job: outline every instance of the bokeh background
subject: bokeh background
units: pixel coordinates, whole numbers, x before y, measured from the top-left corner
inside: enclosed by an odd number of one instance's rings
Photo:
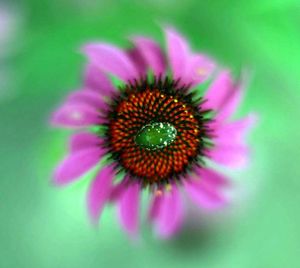
[[[300,197],[299,147],[300,143],[300,93],[300,2],[296,0],[238,0],[208,1],[188,0],[184,1],[162,0],[129,1],[55,0],[0,0],[0,201],[0,268],[25,267],[36,268],[117,267],[207,267],[211,268],[256,267],[300,267],[300,215],[299,211]],[[126,35],[138,33],[156,38],[163,44],[163,37],[160,27],[161,23],[169,23],[178,28],[190,41],[194,49],[203,50],[234,70],[247,66],[252,72],[252,79],[245,102],[238,113],[242,114],[256,110],[260,116],[260,121],[250,140],[253,147],[253,163],[246,171],[232,172],[233,178],[240,187],[242,199],[227,212],[217,216],[202,213],[186,221],[183,231],[170,241],[158,241],[152,234],[149,226],[143,222],[141,241],[133,244],[121,230],[116,220],[115,210],[110,206],[105,210],[98,229],[92,228],[87,220],[84,201],[87,183],[81,181],[63,189],[58,189],[50,185],[51,171],[65,152],[65,140],[69,132],[51,129],[47,121],[51,112],[70,90],[78,88],[81,82],[81,72],[85,59],[79,52],[80,46],[90,40],[106,40],[127,47]]]

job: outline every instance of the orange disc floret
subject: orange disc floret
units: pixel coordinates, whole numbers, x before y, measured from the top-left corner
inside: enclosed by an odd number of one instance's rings
[[[176,89],[176,82],[164,81],[157,81],[151,84],[145,80],[144,84],[130,84],[122,91],[122,95],[112,106],[112,108],[108,115],[109,121],[107,132],[108,145],[113,155],[118,161],[121,166],[134,177],[143,180],[144,184],[163,183],[168,183],[171,178],[179,178],[202,153],[205,146],[205,140],[208,136],[202,111],[199,110],[199,105],[193,102],[191,94],[186,94],[184,89]],[[145,141],[144,143],[138,143],[136,139],[141,130],[145,130],[142,134]],[[172,131],[172,140],[170,137]]]

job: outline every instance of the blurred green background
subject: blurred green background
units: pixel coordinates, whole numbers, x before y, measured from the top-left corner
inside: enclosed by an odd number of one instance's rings
[[[6,1],[0,0],[0,158],[0,268],[24,267],[37,268],[116,267],[207,267],[211,268],[256,267],[300,267],[300,236],[299,232],[300,176],[299,168],[300,130],[299,118],[300,112],[299,76],[300,64],[300,2],[295,0],[263,0],[199,1],[195,0],[177,1],[167,0],[121,1],[63,0],[26,0]],[[49,115],[67,93],[81,84],[81,72],[85,59],[79,52],[79,47],[87,41],[100,39],[128,47],[126,35],[139,33],[156,37],[163,45],[163,37],[160,27],[161,22],[172,24],[188,38],[194,49],[206,51],[224,64],[236,70],[245,65],[252,70],[253,78],[240,114],[256,110],[260,115],[260,124],[251,137],[253,148],[253,162],[246,172],[230,172],[242,190],[243,201],[228,211],[229,216],[219,215],[217,219],[210,215],[193,216],[193,220],[187,220],[182,232],[171,241],[158,241],[153,237],[149,226],[143,222],[141,243],[132,243],[120,229],[116,219],[115,210],[109,206],[105,211],[98,229],[91,228],[87,220],[84,201],[87,183],[80,182],[63,189],[57,189],[50,184],[51,171],[65,152],[65,138],[70,134],[66,131],[50,129],[47,122]]]

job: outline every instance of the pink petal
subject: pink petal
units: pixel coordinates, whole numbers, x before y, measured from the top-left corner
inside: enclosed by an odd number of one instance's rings
[[[230,145],[216,144],[216,146],[208,152],[208,157],[209,157],[215,162],[219,164],[234,168],[243,168],[247,165],[249,157],[249,149],[247,146],[243,145]]]
[[[125,81],[134,80],[132,79],[138,78],[138,73],[134,65],[126,54],[126,53],[116,47],[107,44],[101,43],[95,43],[93,44],[89,44],[85,46],[83,50],[86,54],[91,62],[93,64],[103,71],[115,75],[121,79]]]
[[[136,47],[141,54],[147,64],[153,71],[156,76],[158,76],[164,74],[166,67],[165,58],[163,53],[159,45],[154,41],[150,39],[143,37],[135,37],[133,40]]]
[[[205,80],[209,78],[215,69],[215,65],[213,61],[204,55],[200,54],[195,54],[191,56],[190,55],[190,60],[189,60],[185,75],[182,79],[183,84],[195,86],[200,83],[204,82]]]
[[[216,132],[217,138],[216,136],[215,140],[219,145],[219,143],[228,145],[233,144],[240,144],[244,143],[245,136],[246,136],[255,125],[258,119],[257,115],[255,114],[249,114],[249,115],[241,119],[228,123],[227,123],[217,126]]]
[[[71,104],[66,103],[62,106],[56,111],[54,113],[52,116],[51,121],[54,126],[63,127],[73,128],[76,127],[85,127],[93,125],[102,124],[105,122],[104,119],[99,118],[99,112],[95,109],[87,105]]]
[[[70,139],[70,143],[69,145],[71,154],[72,153],[91,148],[93,148],[100,145],[103,142],[102,139],[95,134],[90,133],[86,132],[80,132],[82,133],[77,133],[72,135]]]
[[[139,212],[139,199],[140,185],[136,183],[132,184],[130,184],[120,197],[120,201],[119,210],[120,221],[123,227],[129,234],[134,236],[137,235],[138,230]]]
[[[156,224],[157,229],[156,230],[158,234],[161,238],[168,238],[172,236],[179,228],[182,223],[183,217],[183,207],[181,198],[176,186],[173,186],[170,192],[163,193],[163,198],[161,201],[160,210],[156,220]]]
[[[240,103],[244,93],[244,89],[246,84],[245,81],[248,80],[248,73],[242,73],[242,77],[238,82],[234,82],[229,72],[225,70],[221,72],[212,84],[209,89],[205,97],[206,101],[202,106],[202,109],[212,109],[217,112],[215,119],[216,123],[220,123],[224,122],[232,116],[232,115],[237,109]]]
[[[107,166],[101,169],[101,170],[91,184],[88,192],[87,199],[87,204],[90,217],[92,221],[92,223],[96,224],[100,216],[106,201],[107,201],[112,187],[112,182],[115,174],[114,170],[112,166]]]
[[[116,91],[108,76],[103,72],[95,65],[91,64],[88,64],[85,71],[84,83],[87,88],[94,91],[98,92],[102,94],[102,96],[107,96],[111,97]]]
[[[140,51],[135,47],[127,51],[127,54],[130,59],[131,59],[135,66],[138,71],[140,77],[145,77],[147,73],[147,65],[144,58],[143,57]]]
[[[168,56],[170,63],[171,68],[173,75],[174,80],[180,79],[185,75],[189,60],[189,47],[185,39],[179,34],[172,29],[166,29],[167,46]]]
[[[95,92],[90,90],[81,90],[73,92],[68,96],[67,101],[71,106],[71,104],[76,105],[81,105],[81,104],[93,107],[96,109],[107,110],[107,105],[103,100],[99,92]]]
[[[92,148],[90,149],[86,149],[70,155],[65,158],[60,164],[55,171],[54,178],[54,183],[58,185],[64,185],[69,183],[77,179],[85,173],[96,165],[100,160],[102,153],[99,148]]]
[[[162,201],[162,195],[158,195],[154,194],[152,200],[150,207],[148,216],[150,221],[152,221],[156,219],[158,217]]]
[[[237,109],[243,97],[243,90],[241,90],[241,86],[235,86],[233,90],[232,91],[231,95],[227,97],[223,106],[221,107],[216,119],[218,121],[223,122],[230,118]]]
[[[185,189],[190,197],[199,207],[210,210],[217,209],[221,208],[222,207],[228,203],[228,202],[223,194],[213,185],[209,183],[203,178],[196,179],[192,179],[190,178],[184,182],[184,185]]]
[[[126,176],[122,181],[113,186],[113,187],[110,194],[109,199],[112,202],[114,202],[118,200],[127,188],[128,184],[128,180]]]
[[[206,101],[202,106],[203,109],[212,109],[216,111],[220,109],[223,104],[224,104],[225,100],[232,90],[234,83],[231,75],[229,71],[228,70],[224,70],[218,74],[217,78],[213,81],[206,94],[205,99]]]
[[[222,174],[221,174],[214,170],[210,169],[206,167],[197,167],[195,170],[196,174],[201,178],[199,179],[203,181],[207,184],[212,186],[213,187],[217,188],[221,187],[228,186],[231,184],[229,180]]]

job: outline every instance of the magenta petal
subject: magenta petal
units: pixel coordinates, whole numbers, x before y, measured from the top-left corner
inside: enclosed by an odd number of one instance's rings
[[[243,168],[247,165],[249,157],[249,149],[247,146],[243,145],[230,145],[216,144],[216,145],[213,149],[208,152],[208,157],[209,157],[215,162],[222,165],[234,168]]]
[[[232,90],[234,83],[231,75],[229,71],[228,70],[224,70],[218,74],[217,78],[213,81],[206,94],[205,99],[206,101],[202,106],[203,109],[208,109],[219,110],[224,103],[228,95]]]
[[[69,183],[77,179],[93,167],[99,162],[102,155],[100,150],[97,148],[92,148],[90,149],[86,149],[70,155],[65,158],[60,164],[55,171],[54,178],[54,183],[58,185],[64,185]]]
[[[76,127],[85,127],[104,123],[105,121],[99,117],[99,113],[96,109],[86,105],[72,104],[70,104],[66,103],[66,104],[62,106],[57,110],[56,110],[52,116],[51,121],[54,126],[73,128]]]
[[[151,221],[155,220],[158,216],[159,214],[162,201],[162,195],[158,195],[154,194],[152,198],[152,199],[148,215],[150,221]]]
[[[249,132],[255,125],[258,119],[257,115],[255,114],[249,114],[249,115],[241,119],[228,123],[223,124],[216,127],[216,135],[215,142],[227,145],[234,144],[240,144],[244,143],[245,136],[249,133]]]
[[[102,168],[96,177],[92,182],[89,189],[87,197],[87,204],[90,217],[92,221],[92,223],[96,224],[100,216],[106,201],[107,201],[112,187],[112,182],[115,174],[114,170],[112,166],[107,166],[103,168]]]
[[[113,185],[109,198],[110,201],[113,202],[117,201],[119,199],[126,189],[128,185],[128,180],[126,176],[123,180],[115,185]]]
[[[77,133],[72,135],[70,139],[70,143],[69,146],[71,153],[74,153],[78,151],[96,147],[97,146],[102,143],[102,139],[95,134],[94,134],[86,132],[80,132],[82,133]]]
[[[102,71],[94,65],[92,64],[88,64],[85,71],[84,83],[87,88],[96,92],[100,93],[105,96],[112,96],[116,91],[108,76]]]
[[[107,110],[107,104],[101,99],[101,95],[97,92],[96,92],[89,90],[80,90],[78,91],[72,92],[68,97],[67,101],[68,101],[69,104],[77,105],[76,104],[80,105],[81,104],[96,108],[97,109]]]
[[[207,184],[217,188],[222,187],[229,186],[230,184],[230,182],[228,178],[227,178],[222,174],[221,174],[214,170],[208,168],[200,167],[195,169],[196,174],[201,178],[199,179],[203,181]]]
[[[185,75],[182,81],[185,84],[194,86],[198,84],[203,82],[210,77],[213,72],[215,68],[215,65],[213,61],[207,57],[201,54],[195,54],[191,56],[190,55],[190,60],[189,60]]]
[[[186,191],[190,197],[199,207],[210,210],[217,209],[224,207],[227,203],[228,202],[225,197],[219,190],[218,188],[209,183],[203,178],[195,179],[191,179],[191,178],[183,183]]]
[[[216,117],[216,121],[223,122],[228,120],[238,108],[239,105],[244,95],[245,89],[249,79],[249,74],[245,71],[241,74],[241,78],[236,82],[232,88],[232,90],[228,93],[226,98]]]
[[[135,37],[133,40],[136,47],[144,59],[147,64],[153,71],[156,76],[158,76],[164,74],[166,67],[165,58],[163,53],[159,45],[154,41],[150,39],[143,37]]]
[[[92,64],[96,65],[97,67],[105,72],[115,75],[121,79],[125,81],[134,80],[132,79],[138,78],[138,73],[134,65],[126,54],[126,53],[114,46],[102,43],[95,43],[93,44],[89,44],[85,46],[83,50],[87,55]]]
[[[243,95],[244,92],[241,90],[240,85],[239,87],[235,87],[232,93],[227,99],[217,115],[216,120],[220,122],[224,122],[225,121],[232,116],[232,115],[237,109],[242,99]]]
[[[168,238],[172,236],[179,228],[182,223],[183,217],[183,206],[181,198],[178,189],[174,185],[170,192],[163,193],[163,195],[160,206],[159,213],[156,220],[156,224],[157,229],[156,230],[158,234],[161,238]]]
[[[168,55],[173,75],[174,80],[180,79],[184,76],[186,72],[186,68],[188,67],[189,55],[189,47],[185,39],[172,29],[166,29],[167,47]]]
[[[144,58],[139,50],[135,47],[133,48],[128,50],[127,53],[128,57],[131,59],[135,66],[138,71],[140,77],[145,77],[147,73],[147,65]]]
[[[140,185],[136,183],[128,185],[126,189],[121,196],[120,199],[119,211],[120,221],[123,227],[129,234],[134,236],[137,235],[138,230],[139,214],[139,205],[140,201],[139,199]]]

